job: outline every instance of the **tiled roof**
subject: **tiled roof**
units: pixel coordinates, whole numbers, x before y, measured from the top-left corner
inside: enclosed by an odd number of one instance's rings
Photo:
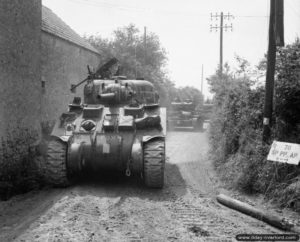
[[[81,37],[73,30],[61,19],[47,7],[43,6],[42,9],[42,30],[46,32],[54,35],[63,39],[71,42],[75,44],[91,51],[99,54],[99,51],[98,51],[86,41]]]

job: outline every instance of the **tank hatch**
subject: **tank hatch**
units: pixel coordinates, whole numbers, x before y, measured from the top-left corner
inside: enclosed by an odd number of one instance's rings
[[[119,114],[106,114],[104,117],[103,127],[104,131],[115,131],[118,125],[118,120]]]
[[[130,131],[134,130],[135,126],[133,117],[131,116],[122,116],[119,120],[119,128],[118,126],[119,131]]]
[[[103,108],[103,106],[101,105],[89,105],[83,108],[83,118],[86,119],[95,119],[100,118]]]

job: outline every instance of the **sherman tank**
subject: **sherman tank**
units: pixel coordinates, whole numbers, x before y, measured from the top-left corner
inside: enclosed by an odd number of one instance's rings
[[[186,101],[181,101],[177,98],[175,101],[171,103],[171,105],[169,109],[167,121],[168,129],[171,130],[181,130],[186,129],[196,131],[201,131],[203,130],[203,126],[204,120],[202,116],[199,112],[196,111],[196,109],[195,104],[189,99],[184,100]]]
[[[159,106],[159,97],[151,82],[144,80],[128,80],[123,76],[110,76],[110,69],[118,60],[113,59],[93,73],[89,69],[89,74],[86,79],[71,88],[72,92],[79,85],[85,82],[83,100],[79,97],[74,97],[73,102],[69,104],[68,111],[61,114],[54,126],[48,146],[45,161],[44,177],[47,183],[53,186],[60,187],[66,186],[77,177],[84,173],[91,173],[96,174],[103,171],[119,171],[128,177],[135,173],[142,178],[146,186],[152,188],[162,188],[164,184],[165,154],[166,116],[166,109]]]

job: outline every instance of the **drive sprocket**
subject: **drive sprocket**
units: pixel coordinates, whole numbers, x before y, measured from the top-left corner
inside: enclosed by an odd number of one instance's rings
[[[165,144],[164,140],[155,140],[151,141],[151,140],[144,144],[144,178],[145,184],[147,187],[154,188],[162,188],[164,185],[164,180],[165,158]]]
[[[56,187],[65,187],[69,185],[70,185],[67,174],[67,164],[66,166],[67,158],[67,144],[59,140],[55,139],[52,139],[48,144],[47,153],[45,158],[43,175],[46,184]]]

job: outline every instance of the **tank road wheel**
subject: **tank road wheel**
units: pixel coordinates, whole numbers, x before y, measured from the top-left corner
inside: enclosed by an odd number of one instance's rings
[[[164,179],[165,157],[165,142],[162,140],[153,140],[155,141],[150,141],[145,144],[144,147],[144,178],[145,184],[147,187],[154,188],[162,188],[164,184]]]
[[[70,185],[70,183],[67,176],[67,168],[66,164],[67,160],[67,144],[59,140],[54,139],[49,142],[45,161],[44,174],[44,178],[46,183],[55,187],[65,187],[69,185]]]

